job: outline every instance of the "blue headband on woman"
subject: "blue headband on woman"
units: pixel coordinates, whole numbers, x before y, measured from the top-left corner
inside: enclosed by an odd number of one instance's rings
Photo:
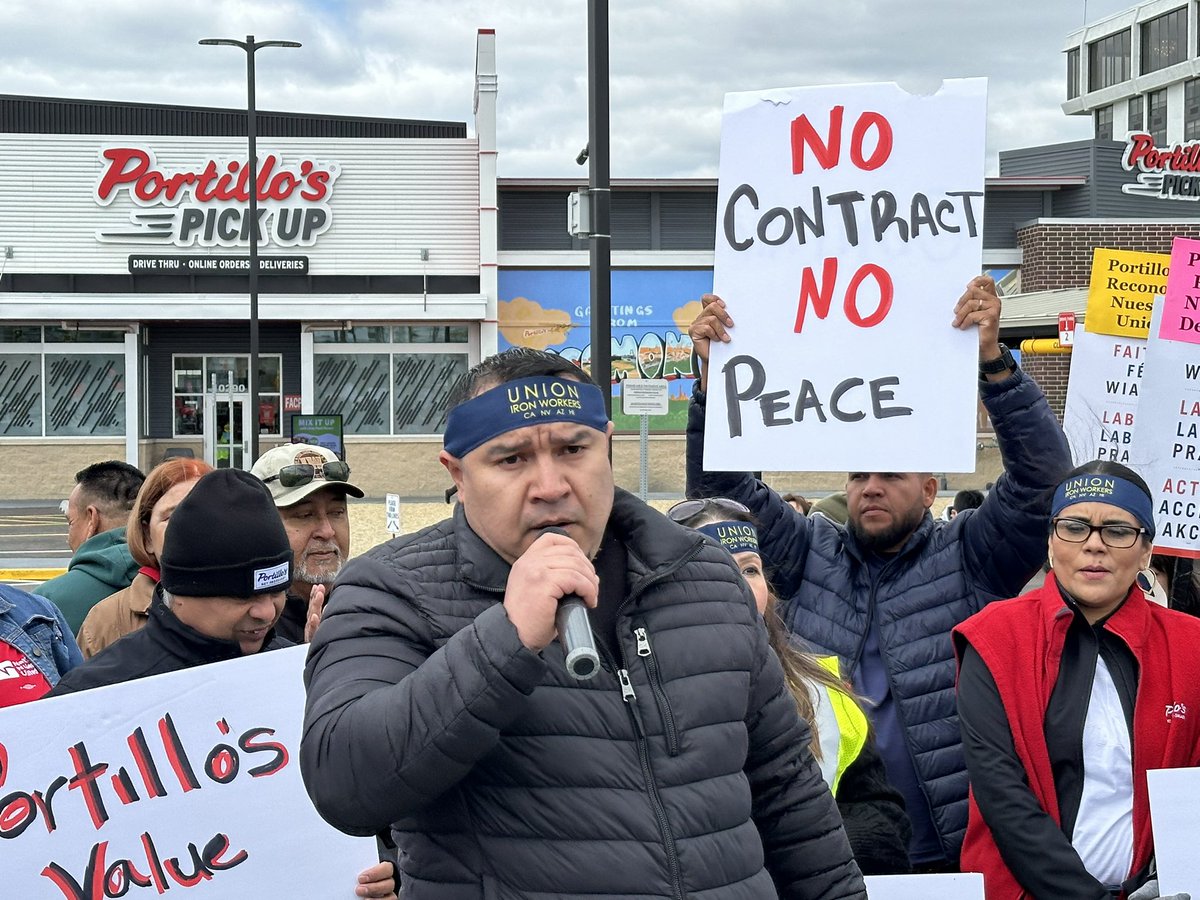
[[[444,450],[460,459],[483,444],[506,432],[533,425],[570,422],[607,432],[608,418],[601,390],[594,384],[550,376],[539,376],[505,382],[455,407],[449,412],[444,437]]]
[[[1131,514],[1146,529],[1148,538],[1153,539],[1155,532],[1152,501],[1143,490],[1131,482],[1118,476],[1095,474],[1080,474],[1068,478],[1058,486],[1053,497],[1051,518],[1057,517],[1064,508],[1077,503],[1100,502],[1115,506]]]
[[[755,527],[750,523],[738,521],[723,521],[697,526],[696,530],[713,538],[724,548],[732,554],[747,552],[759,553],[759,544]]]

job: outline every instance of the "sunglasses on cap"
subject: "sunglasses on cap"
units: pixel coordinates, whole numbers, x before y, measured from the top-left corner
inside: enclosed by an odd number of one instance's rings
[[[684,500],[673,505],[667,512],[667,516],[674,522],[683,523],[707,509],[712,508],[721,509],[725,511],[751,515],[749,508],[737,501],[727,498],[711,498]]]
[[[310,464],[293,464],[281,468],[278,474],[269,476],[263,479],[265,484],[277,479],[283,487],[289,488],[302,486],[311,483],[317,476],[326,481],[347,482],[351,471],[348,463],[338,460],[325,462],[320,468]]]

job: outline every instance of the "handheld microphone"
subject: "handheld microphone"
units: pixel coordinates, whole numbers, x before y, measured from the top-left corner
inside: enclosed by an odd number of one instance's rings
[[[599,660],[584,601],[577,594],[569,593],[560,598],[555,618],[559,639],[565,651],[565,666],[569,675],[581,681],[594,677],[599,671]],[[554,525],[541,530],[543,534],[548,533],[569,536],[565,530]]]

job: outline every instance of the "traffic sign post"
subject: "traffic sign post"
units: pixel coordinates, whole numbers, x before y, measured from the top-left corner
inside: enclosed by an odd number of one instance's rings
[[[388,493],[385,497],[386,530],[393,535],[397,535],[401,532],[400,511],[400,500],[398,494]]]
[[[648,458],[649,416],[654,415],[667,415],[669,411],[669,387],[666,379],[625,379],[622,383],[622,409],[625,415],[635,415],[639,416],[640,450],[639,497],[644,501],[648,498]]]

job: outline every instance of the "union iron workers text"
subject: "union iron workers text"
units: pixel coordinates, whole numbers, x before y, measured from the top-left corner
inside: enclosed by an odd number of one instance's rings
[[[52,779],[44,789],[14,789],[0,797],[0,840],[16,841],[36,826],[49,834],[77,826],[86,819],[97,832],[105,827],[113,805],[133,806],[147,799],[183,795],[215,785],[227,785],[244,775],[255,779],[276,774],[289,765],[291,756],[283,743],[272,739],[274,728],[252,727],[234,738],[225,718],[215,724],[220,736],[202,758],[189,753],[169,713],[162,716],[149,735],[139,726],[126,737],[129,756],[124,765],[94,760],[82,740],[66,750],[71,770]],[[249,859],[249,851],[232,849],[229,836],[220,830],[200,844],[188,842],[186,854],[163,858],[148,830],[142,833],[135,848],[118,850],[123,855],[110,862],[110,840],[93,844],[81,879],[74,876],[69,865],[50,859],[40,873],[59,889],[66,900],[100,900],[107,897],[123,897],[132,887],[153,888],[159,895],[172,886],[192,887]],[[0,792],[21,765],[10,757],[0,742]]]

